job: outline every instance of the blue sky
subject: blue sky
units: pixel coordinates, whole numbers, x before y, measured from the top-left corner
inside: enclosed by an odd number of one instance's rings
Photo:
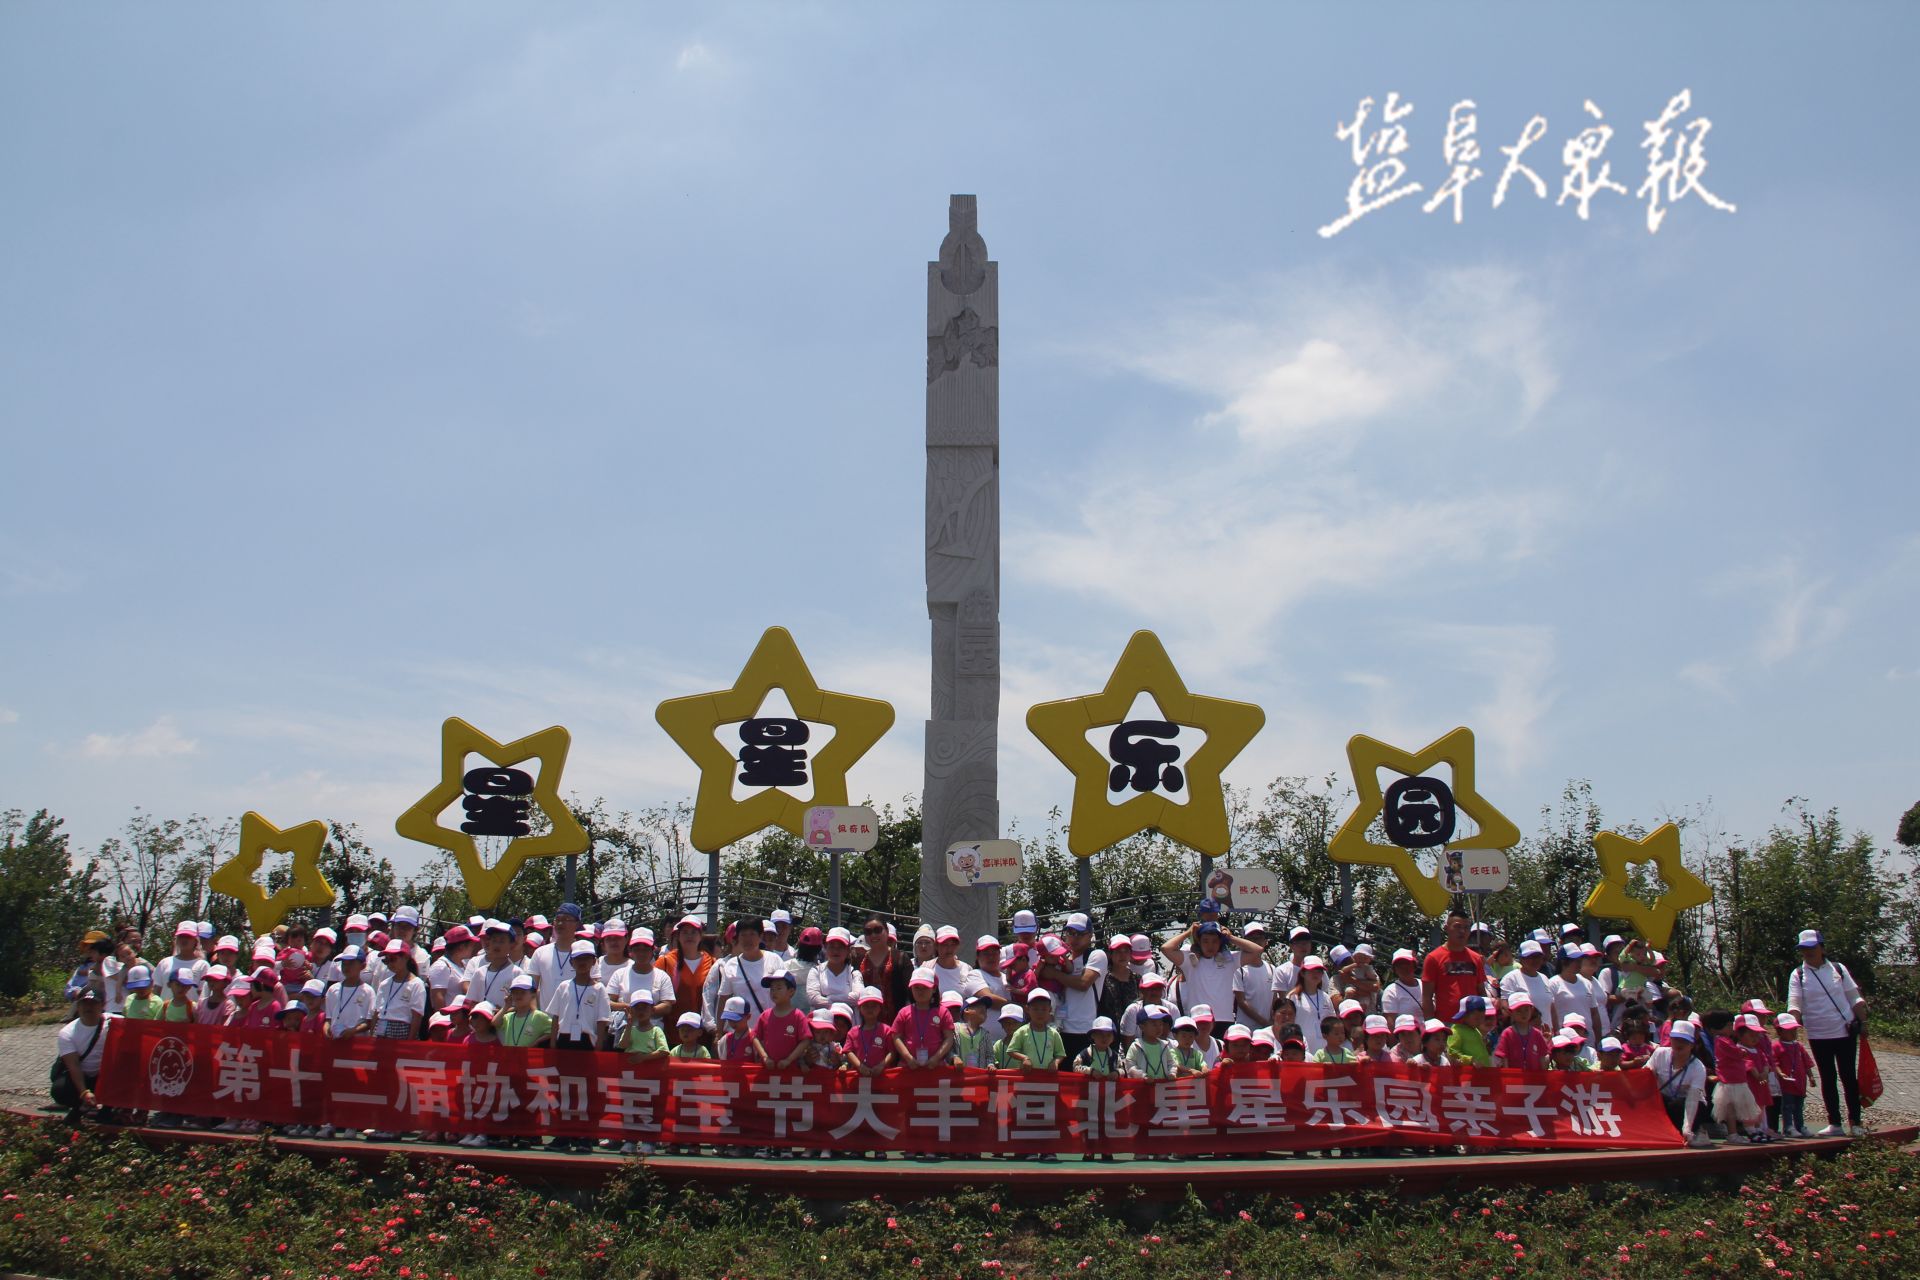
[[[659,699],[728,685],[765,625],[789,626],[824,686],[891,699],[899,721],[853,779],[877,799],[916,791],[927,693],[921,546],[924,268],[944,232],[947,194],[973,191],[1001,282],[1005,667],[1002,810],[1031,826],[1071,785],[1021,724],[1028,704],[1097,689],[1132,629],[1157,629],[1194,690],[1261,702],[1269,719],[1228,780],[1341,770],[1351,732],[1417,747],[1462,722],[1480,733],[1482,790],[1527,830],[1569,776],[1589,777],[1612,818],[1650,823],[1707,802],[1730,831],[1756,833],[1796,794],[1886,838],[1920,789],[1920,544],[1911,389],[1914,173],[1897,147],[1914,10],[1892,5],[1161,6],[1157,5],[10,6],[0,18],[0,234],[0,610],[0,806],[52,807],[91,845],[133,810],[355,819],[403,866],[418,862],[391,823],[434,779],[439,721],[456,713],[503,739],[559,722],[575,733],[566,786],[630,808],[691,793],[695,775],[651,718]],[[1654,236],[1635,197],[1603,194],[1588,221],[1520,189],[1490,209],[1501,154],[1536,112],[1550,131],[1527,156],[1558,195],[1561,150],[1590,98],[1617,130],[1607,156],[1631,194],[1645,171],[1640,128],[1684,87],[1711,122],[1704,182],[1739,212],[1682,201]],[[1486,157],[1459,225],[1404,200],[1325,240],[1355,170],[1334,124],[1392,90],[1412,104],[1408,180],[1437,185],[1448,107],[1474,98]]]

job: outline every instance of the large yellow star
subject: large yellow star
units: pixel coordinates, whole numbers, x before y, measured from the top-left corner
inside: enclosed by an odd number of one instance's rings
[[[1424,914],[1435,918],[1445,913],[1452,897],[1438,878],[1421,870],[1411,851],[1395,845],[1373,843],[1368,837],[1369,827],[1384,810],[1384,793],[1378,774],[1383,767],[1413,779],[1443,761],[1452,767],[1451,791],[1457,811],[1474,819],[1478,833],[1463,840],[1448,840],[1443,847],[1452,850],[1508,849],[1520,841],[1518,828],[1479,794],[1475,787],[1474,740],[1469,728],[1459,727],[1418,751],[1411,754],[1365,735],[1354,735],[1347,746],[1350,765],[1360,805],[1341,826],[1328,847],[1328,855],[1337,862],[1382,866],[1392,869]]]
[[[1227,853],[1230,835],[1221,773],[1264,725],[1264,712],[1257,705],[1190,693],[1154,632],[1140,630],[1132,635],[1102,692],[1031,706],[1026,717],[1028,728],[1074,775],[1075,784],[1069,824],[1069,849],[1084,858],[1142,831],[1154,830],[1195,851],[1219,858]],[[1087,740],[1089,730],[1123,723],[1137,696],[1149,693],[1169,722],[1201,729],[1207,738],[1192,755],[1179,761],[1188,798],[1183,805],[1154,790],[1115,805],[1108,800],[1110,775],[1116,765]]]
[[[557,725],[503,745],[456,716],[443,724],[441,779],[430,791],[397,819],[395,826],[401,836],[453,852],[465,880],[469,900],[481,911],[495,906],[525,859],[586,852],[589,838],[559,796],[559,783],[571,739],[567,729]],[[471,833],[441,825],[440,815],[465,793],[466,756],[475,753],[503,768],[535,760],[540,763],[530,795],[551,824],[545,833],[513,838],[493,867],[484,866]]]
[[[209,890],[238,900],[247,911],[251,931],[257,936],[267,934],[295,908],[331,906],[336,894],[319,869],[318,860],[329,830],[325,823],[316,819],[282,831],[255,811],[247,811],[241,820],[238,850],[234,856],[214,871],[208,882]],[[255,878],[268,850],[291,854],[291,883],[269,896]]]
[[[1587,915],[1629,921],[1637,933],[1656,949],[1667,947],[1679,911],[1711,902],[1713,889],[1684,865],[1678,827],[1670,821],[1638,840],[1608,830],[1595,834],[1593,842],[1603,875],[1584,905]],[[1667,889],[1650,903],[1631,896],[1628,883],[1631,865],[1652,861]]]
[[[847,772],[885,733],[895,720],[892,706],[883,701],[820,689],[789,632],[780,626],[767,628],[731,689],[667,700],[657,706],[656,720],[700,769],[690,841],[697,850],[712,851],[773,825],[804,837],[805,810],[814,806],[843,806],[848,803]],[[777,786],[763,788],[742,801],[733,797],[733,779],[742,762],[721,744],[715,732],[722,726],[755,718],[769,693],[780,688],[799,719],[832,726],[833,737],[807,760],[813,796],[805,802]]]

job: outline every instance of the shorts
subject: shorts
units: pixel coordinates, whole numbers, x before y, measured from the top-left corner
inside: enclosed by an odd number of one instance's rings
[[[1723,1083],[1715,1090],[1713,1111],[1714,1119],[1724,1124],[1737,1123],[1742,1125],[1757,1126],[1763,1122],[1764,1113],[1750,1089],[1744,1084],[1731,1085]]]

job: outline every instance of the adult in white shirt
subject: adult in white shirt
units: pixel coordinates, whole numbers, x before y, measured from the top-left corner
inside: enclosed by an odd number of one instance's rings
[[[1180,935],[1162,946],[1161,951],[1180,979],[1179,1005],[1189,1013],[1197,1005],[1204,1004],[1216,1009],[1233,1008],[1233,976],[1239,965],[1238,954],[1250,951],[1259,953],[1258,944],[1234,936],[1211,918],[1192,925]],[[1194,948],[1186,949],[1191,939]]]
[[[1858,1039],[1867,1006],[1852,975],[1843,964],[1826,960],[1823,935],[1815,929],[1802,930],[1797,941],[1801,962],[1790,974],[1786,1010],[1801,1021],[1820,1077],[1822,1098],[1830,1124],[1814,1136],[1837,1136],[1843,1132],[1862,1133],[1860,1093],[1857,1078]],[[1844,1127],[1840,1108],[1842,1090],[1847,1108]]]
[[[506,1007],[514,978],[521,976],[522,969],[512,961],[512,931],[506,923],[497,919],[488,919],[483,926],[484,953],[470,961],[466,973],[466,994],[469,1008],[483,1002],[498,1010]]]
[[[1417,1023],[1423,1021],[1424,989],[1419,976],[1420,959],[1412,949],[1400,948],[1393,953],[1391,961],[1392,979],[1381,992],[1381,1013],[1392,1023],[1405,1014],[1414,1017]]]
[[[1071,1063],[1082,1050],[1090,1046],[1092,1025],[1099,1014],[1098,1006],[1103,983],[1109,970],[1109,957],[1105,951],[1095,946],[1089,919],[1085,914],[1075,912],[1067,918],[1064,938],[1069,951],[1069,962],[1064,966],[1048,961],[1041,966],[1041,975],[1057,979],[1063,986],[1059,1025],[1067,1062]]]
[[[771,998],[760,980],[772,972],[785,973],[785,963],[762,950],[762,922],[757,918],[744,918],[735,923],[735,932],[739,953],[715,967],[719,976],[714,989],[714,1008],[721,1009],[729,998],[739,997],[746,1003],[748,1011],[746,1022],[750,1027],[757,1021],[759,1014],[771,1006]]]
[[[530,958],[526,968],[536,980],[536,999],[543,1010],[553,992],[571,973],[570,958],[582,920],[581,909],[577,903],[561,903],[555,917],[553,939],[540,946]]]
[[[1646,1065],[1659,1085],[1663,1102],[1673,1123],[1690,1145],[1698,1147],[1711,1146],[1711,1139],[1704,1129],[1696,1129],[1695,1125],[1705,1093],[1708,1077],[1703,1063],[1694,1053],[1694,1027],[1689,1023],[1682,1022],[1674,1024],[1669,1033],[1669,1044],[1654,1049]]]
[[[1145,1009],[1165,1004],[1166,979],[1155,971],[1141,975],[1139,982],[1139,997],[1126,1007],[1119,1024],[1120,1034],[1130,1042],[1140,1038],[1140,1019]]]
[[[1297,925],[1290,928],[1288,935],[1289,957],[1275,965],[1274,989],[1277,999],[1283,998],[1285,994],[1298,984],[1301,964],[1313,949],[1311,931],[1303,925]]]
[[[310,940],[310,960],[313,976],[329,986],[341,980],[341,971],[336,952],[339,937],[332,928],[323,927],[314,931]]]
[[[624,992],[629,1001],[633,993],[644,990],[651,994],[655,1019],[664,1025],[671,1022],[676,1013],[675,1005],[676,993],[672,977],[655,962],[658,952],[655,936],[650,929],[642,927],[632,932],[628,949],[628,963],[625,973]]]
[[[427,970],[427,982],[431,1011],[437,1012],[465,993],[469,961],[478,952],[479,943],[465,925],[454,925],[444,936],[445,946],[441,955],[432,961]]]
[[[824,958],[808,971],[805,992],[805,1002],[809,1011],[829,1010],[836,1002],[852,1006],[862,986],[859,970],[851,960],[852,934],[846,929],[836,926],[825,934]]]
[[[1556,976],[1548,980],[1552,1030],[1562,1029],[1569,1014],[1577,1013],[1590,1020],[1593,1001],[1589,989],[1579,971],[1584,958],[1579,944],[1569,944],[1561,948],[1559,955],[1559,968]]]
[[[594,979],[593,970],[598,957],[593,942],[577,938],[570,955],[570,975],[559,982],[543,1009],[554,1021],[555,1046],[560,1049],[599,1050],[604,1044],[613,1012],[605,986]]]
[[[92,1091],[99,1072],[104,1050],[105,1030],[104,1003],[98,988],[89,986],[77,991],[75,999],[76,1018],[61,1027],[56,1037],[56,1054],[67,1073],[80,1109],[91,1110],[96,1106]]]
[[[428,949],[421,944],[418,934],[422,921],[421,914],[418,909],[410,906],[404,906],[396,910],[390,923],[390,935],[405,942],[413,953],[417,973],[425,973],[430,966],[431,958]]]
[[[935,959],[927,968],[935,980],[937,987],[936,1000],[950,992],[964,994],[973,968],[957,958],[961,937],[959,930],[952,925],[939,927],[935,936]]]
[[[1251,1030],[1269,1026],[1275,997],[1276,969],[1266,959],[1265,950],[1271,938],[1265,924],[1256,922],[1247,927],[1246,937],[1263,948],[1259,953],[1244,952],[1232,979],[1234,1022]]]
[[[1518,965],[1500,979],[1499,985],[1502,1001],[1509,1001],[1513,995],[1525,993],[1533,1002],[1537,1017],[1550,1019],[1553,1015],[1551,979],[1543,970],[1547,953],[1538,941],[1530,938],[1521,944],[1517,954]]]
[[[163,958],[153,968],[154,991],[169,992],[173,974],[177,971],[191,974],[197,985],[211,962],[201,957],[197,921],[182,921],[175,930],[173,954]]]
[[[1326,1047],[1321,1022],[1336,1013],[1336,1006],[1326,986],[1326,965],[1320,957],[1310,954],[1301,962],[1299,979],[1295,987],[1285,994],[1293,1005],[1295,1021],[1300,1029],[1300,1037],[1309,1055]]]
[[[779,958],[784,965],[794,959],[794,921],[790,912],[783,908],[776,908],[764,924],[770,928],[763,931],[763,950]]]

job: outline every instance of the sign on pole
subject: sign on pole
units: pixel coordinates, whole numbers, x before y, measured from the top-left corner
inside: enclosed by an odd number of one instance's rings
[[[876,846],[880,828],[880,820],[874,810],[865,806],[814,806],[806,810],[803,827],[805,843],[811,848],[822,851],[867,852]]]
[[[1272,911],[1279,903],[1278,878],[1272,871],[1262,867],[1236,867],[1216,863],[1207,878],[1206,889],[1208,895],[1219,901],[1223,909],[1239,912],[1263,913]]]
[[[1479,850],[1465,851],[1448,849],[1442,860],[1443,883],[1450,893],[1486,894],[1503,890],[1509,886],[1511,878],[1508,856],[1504,850]]]
[[[1003,839],[955,842],[949,846],[945,856],[948,882],[961,886],[1010,883],[1020,880],[1022,864],[1022,851],[1018,841]]]

